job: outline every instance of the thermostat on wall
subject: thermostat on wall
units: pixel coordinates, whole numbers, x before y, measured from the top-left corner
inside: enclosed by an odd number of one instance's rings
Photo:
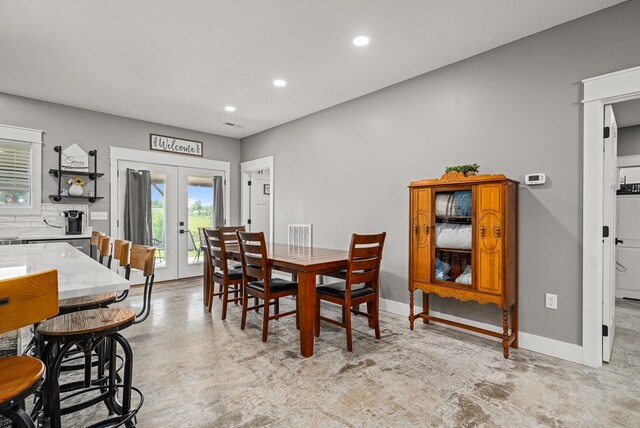
[[[525,184],[528,185],[540,185],[545,183],[546,181],[546,175],[543,173],[536,173],[532,174],[527,174],[525,177]]]

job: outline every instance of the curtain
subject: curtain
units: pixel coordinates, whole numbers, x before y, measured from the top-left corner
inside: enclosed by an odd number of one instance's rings
[[[152,221],[151,198],[151,178],[150,171],[144,170],[138,171],[127,168],[126,173],[125,198],[124,215],[124,229],[125,239],[132,241],[133,244],[148,245],[152,245]]]
[[[225,225],[224,218],[224,209],[223,178],[218,176],[213,178],[214,182],[214,199],[213,204],[214,216],[214,220],[213,224],[214,228],[221,227]]]

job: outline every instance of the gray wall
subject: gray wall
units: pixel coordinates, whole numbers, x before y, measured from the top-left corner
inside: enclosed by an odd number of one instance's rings
[[[57,168],[57,155],[53,149],[57,144],[66,147],[76,142],[86,151],[98,149],[98,170],[106,174],[98,181],[98,194],[106,198],[90,205],[90,210],[99,211],[109,211],[109,202],[110,176],[109,147],[113,146],[144,150],[149,150],[149,134],[154,133],[184,138],[203,142],[204,157],[218,160],[231,162],[231,221],[234,223],[240,220],[240,179],[239,174],[240,150],[240,140],[198,132],[61,105],[0,93],[0,124],[44,130],[42,201],[49,201],[48,195],[57,193],[57,181],[47,172],[51,168]],[[103,231],[109,231],[109,221],[90,221],[91,225]]]
[[[640,155],[640,126],[629,126],[629,127],[618,128],[618,156]]]
[[[275,154],[275,240],[285,242],[287,223],[313,223],[315,245],[346,248],[351,233],[387,231],[388,238],[383,261],[382,298],[407,302],[408,206],[407,184],[416,179],[439,177],[448,165],[478,162],[482,173],[503,173],[521,182],[525,173],[544,172],[549,176],[548,184],[538,187],[520,187],[519,298],[522,331],[580,345],[581,341],[582,307],[581,270],[581,192],[582,158],[581,79],[640,65],[640,2],[628,2],[521,40],[242,140],[242,160]],[[438,299],[433,306],[441,311],[499,324],[499,312],[495,307]],[[558,310],[544,309],[544,293],[558,293]]]

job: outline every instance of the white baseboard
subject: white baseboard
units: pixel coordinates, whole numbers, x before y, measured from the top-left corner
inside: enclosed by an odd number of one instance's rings
[[[520,331],[519,334],[519,347],[524,349],[581,364],[583,363],[583,354],[582,346],[568,343]],[[453,321],[496,332],[502,332],[501,328],[497,326],[435,311],[429,312],[434,316],[448,320]],[[409,311],[409,305],[404,303],[384,299],[380,299],[380,310],[402,316],[408,317]],[[500,340],[495,338],[445,324],[438,324],[445,327],[497,341]]]

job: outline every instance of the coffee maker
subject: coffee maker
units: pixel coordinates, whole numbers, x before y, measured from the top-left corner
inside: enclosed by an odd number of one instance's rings
[[[79,235],[83,233],[83,220],[84,212],[76,210],[63,211],[65,218],[65,235]]]

